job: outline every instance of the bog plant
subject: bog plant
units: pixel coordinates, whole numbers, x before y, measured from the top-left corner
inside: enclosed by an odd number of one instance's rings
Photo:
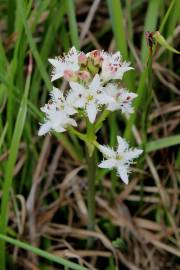
[[[88,53],[79,52],[73,47],[69,52],[62,57],[58,57],[49,60],[53,67],[51,77],[51,81],[63,78],[68,81],[69,85],[68,90],[64,92],[54,87],[50,94],[52,99],[40,109],[46,114],[44,123],[40,127],[38,134],[41,136],[52,131],[61,132],[69,131],[77,135],[80,139],[84,141],[87,147],[88,179],[89,179],[88,196],[89,219],[91,224],[90,228],[93,228],[95,192],[95,178],[96,164],[94,152],[96,147],[102,153],[103,159],[97,166],[101,168],[116,169],[118,175],[124,183],[128,184],[128,175],[130,171],[130,165],[143,151],[136,148],[132,149],[125,140],[117,135],[117,148],[113,150],[110,146],[100,145],[97,141],[96,133],[102,126],[104,121],[110,112],[117,111],[127,115],[133,113],[132,102],[137,96],[135,93],[130,92],[122,86],[122,79],[125,72],[133,69],[128,62],[123,61],[120,52],[112,53],[108,53],[103,51],[95,50]],[[84,118],[86,121],[86,133],[79,132],[78,125]]]

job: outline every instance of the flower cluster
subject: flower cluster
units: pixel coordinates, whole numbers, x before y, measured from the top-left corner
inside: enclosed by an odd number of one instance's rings
[[[112,53],[108,53],[103,51],[97,50],[92,51],[86,54],[78,51],[73,47],[69,52],[62,57],[58,57],[49,60],[53,67],[51,81],[63,78],[69,82],[69,89],[64,92],[54,87],[51,93],[51,98],[48,104],[41,108],[41,109],[46,115],[45,123],[40,126],[38,135],[43,135],[51,131],[64,132],[70,126],[77,127],[77,119],[86,117],[91,124],[95,123],[99,114],[105,111],[112,111],[119,110],[123,113],[128,114],[133,113],[132,102],[137,95],[122,87],[122,80],[124,73],[132,69],[128,63],[122,60],[120,52]],[[124,141],[118,137],[119,146],[116,154],[112,149],[103,146],[99,146],[99,149],[107,160],[102,162],[98,167],[109,168],[124,168],[124,173],[118,169],[118,173],[124,182],[127,182],[127,170],[130,163],[129,160],[135,158],[140,154],[140,150],[135,150],[133,155],[131,149],[128,153],[128,147],[124,145]],[[121,149],[120,143],[123,145]]]

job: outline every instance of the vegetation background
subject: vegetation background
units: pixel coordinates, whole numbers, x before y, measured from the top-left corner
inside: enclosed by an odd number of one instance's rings
[[[149,53],[145,38],[145,31],[160,31],[167,41],[177,49],[180,42],[180,0],[121,0],[93,0],[0,0],[0,185],[1,207],[0,230],[0,269],[52,270],[59,269],[92,269],[111,270],[118,269],[179,270],[180,244],[180,203],[179,199],[180,171],[180,92],[178,88],[180,80],[179,56],[157,45],[152,60],[152,68],[147,64]],[[144,148],[144,154],[132,174],[130,184],[126,186],[114,175],[102,170],[98,172],[96,183],[96,229],[93,233],[87,230],[87,215],[86,198],[87,184],[83,145],[71,133],[38,138],[37,134],[39,123],[44,118],[38,108],[48,100],[48,92],[52,87],[50,80],[50,66],[47,59],[66,52],[72,45],[87,52],[96,48],[111,51],[120,50],[124,59],[130,61],[136,69],[125,76],[124,84],[139,95],[134,104],[136,113],[127,121],[117,112],[111,115],[98,136],[102,143],[110,141],[112,146],[116,144],[116,134],[124,135],[130,143]],[[94,237],[94,246],[89,250],[86,245],[86,241],[89,236]],[[64,90],[66,85],[63,81],[61,86]]]

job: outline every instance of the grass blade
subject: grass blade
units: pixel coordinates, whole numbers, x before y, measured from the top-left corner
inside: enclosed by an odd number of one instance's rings
[[[107,0],[108,7],[112,23],[113,30],[116,44],[117,47],[121,52],[124,59],[128,59],[128,54],[127,45],[124,28],[123,23],[123,17],[122,12],[121,1],[117,0]]]
[[[165,148],[167,148],[171,146],[178,145],[180,144],[180,135],[173,135],[175,136],[171,136],[157,140],[151,141],[146,144],[146,151],[147,153],[151,152]]]
[[[166,23],[168,19],[172,9],[174,5],[176,0],[172,0],[170,5],[161,23],[159,30],[160,34],[162,32]]]
[[[0,41],[0,71],[4,71],[5,67],[7,63],[7,60],[3,44],[2,43],[1,38]]]
[[[5,235],[0,234],[0,239],[18,247],[29,251],[34,253],[46,259],[59,264],[71,268],[69,269],[78,270],[86,270],[88,269],[84,267],[77,264],[64,259],[58,256],[56,256],[38,248],[32,246],[28,244],[18,240],[12,238]]]
[[[137,95],[138,95],[134,102],[134,109],[135,113],[133,113],[129,118],[126,127],[124,135],[127,141],[131,142],[133,141],[132,126],[136,123],[137,117],[139,117],[141,112],[141,106],[142,106],[145,95],[146,90],[147,90],[146,86],[147,82],[148,71],[147,66],[141,76],[138,89],[137,90]]]
[[[178,20],[180,20],[179,12],[180,8],[180,2],[179,0],[175,0],[175,4],[174,2],[172,9],[171,7],[169,18],[168,16],[167,29],[167,33],[166,37],[172,36],[171,35],[173,32],[175,28],[177,23],[178,23]]]
[[[143,64],[146,63],[147,59],[148,49],[146,43],[145,36],[145,32],[148,31],[152,32],[156,30],[157,21],[158,19],[159,9],[162,3],[162,0],[152,0],[147,3],[149,3],[147,11],[145,20],[144,31],[142,36],[141,55],[141,59]]]
[[[52,13],[50,13],[50,16],[57,17],[57,19],[52,21],[49,25],[46,31],[45,36],[42,42],[42,46],[40,50],[40,57],[46,68],[48,61],[47,61],[49,54],[49,52],[51,48],[56,37],[56,35],[60,25],[62,24],[63,18],[66,8],[66,6],[64,2],[60,1],[58,7],[59,9],[54,11],[54,9]],[[37,68],[33,74],[31,86],[31,91],[30,95],[31,99],[35,104],[39,103],[38,97],[40,86],[41,81],[41,77]]]
[[[35,59],[40,72],[42,77],[43,78],[47,88],[50,90],[52,89],[52,86],[50,82],[49,77],[47,73],[44,65],[41,59],[34,41],[26,19],[24,9],[24,4],[22,4],[21,0],[18,0],[19,4],[20,14],[20,16],[22,20],[29,44],[30,47],[33,55]]]
[[[66,0],[67,6],[67,11],[69,23],[70,33],[72,43],[76,48],[78,51],[80,48],[80,44],[78,34],[78,29],[76,19],[75,8],[74,3],[75,5],[74,0]]]
[[[121,1],[117,0],[107,0],[108,7],[111,19],[112,25],[113,30],[116,44],[116,48],[120,51],[122,55],[125,60],[129,60],[128,53],[127,42],[125,34],[125,31],[123,23],[123,14],[121,5]],[[126,84],[129,89],[133,89],[133,83],[131,71],[126,74],[125,75],[124,80]]]
[[[4,128],[0,137],[0,150],[2,145],[4,141],[4,140],[7,130],[8,126],[8,122],[6,122],[6,124]]]

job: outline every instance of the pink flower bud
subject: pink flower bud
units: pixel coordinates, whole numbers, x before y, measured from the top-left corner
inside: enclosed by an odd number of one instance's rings
[[[87,58],[85,54],[84,53],[80,53],[78,57],[78,63],[80,64],[84,64],[84,66],[87,62]]]
[[[79,71],[78,74],[78,78],[83,81],[87,82],[90,78],[90,73],[87,71]]]
[[[69,81],[74,79],[75,73],[73,71],[69,70],[64,70],[64,78]]]
[[[97,65],[101,63],[102,59],[102,55],[101,51],[97,50],[94,50],[90,52],[90,56],[93,60],[95,65]]]

